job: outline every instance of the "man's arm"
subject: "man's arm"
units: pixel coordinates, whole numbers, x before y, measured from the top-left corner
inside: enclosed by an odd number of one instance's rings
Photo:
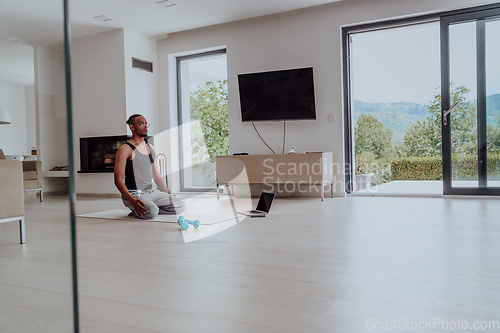
[[[167,187],[164,180],[160,174],[159,171],[157,163],[157,159],[155,157],[155,160],[152,167],[153,171],[153,178],[155,182],[160,190],[161,191],[171,194],[170,190]],[[156,151],[155,149],[151,144],[150,146],[152,150],[156,157]]]
[[[116,155],[115,161],[114,174],[114,181],[115,185],[120,192],[133,206],[138,215],[142,215],[145,211],[145,204],[140,200],[135,199],[129,192],[124,182],[126,163],[128,158],[131,153],[129,146],[123,145],[118,151]]]

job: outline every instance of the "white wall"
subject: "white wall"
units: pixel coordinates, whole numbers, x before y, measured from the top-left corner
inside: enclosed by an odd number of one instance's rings
[[[124,33],[125,74],[126,86],[126,114],[127,118],[131,115],[137,113],[143,115],[151,126],[149,130],[149,134],[156,134],[159,128],[158,121],[158,101],[156,57],[156,40],[131,30],[125,28]],[[153,62],[153,74],[136,68],[132,68],[132,57]]]
[[[80,149],[79,140],[83,137],[126,135],[126,93],[124,51],[124,29],[119,29],[112,31],[72,40],[72,57],[71,61],[72,81],[73,120],[75,170],[80,170]],[[113,180],[113,174],[75,174],[75,187],[76,193],[117,193]]]
[[[42,47],[34,47],[35,76],[35,105],[37,121],[37,137],[38,159],[42,161],[42,170],[47,171],[56,166],[63,166],[68,165],[67,115],[66,101],[65,66],[63,51],[59,50]],[[44,191],[49,192],[57,192],[66,190],[66,179],[44,178],[43,183]]]
[[[25,89],[26,118],[26,135],[28,156],[29,154],[30,156],[32,147],[37,147],[37,136],[36,117],[35,94],[35,86],[26,86]]]
[[[158,130],[158,95],[156,67],[156,40],[133,31],[125,29],[119,29],[113,31],[76,39],[72,41],[72,60],[71,67],[73,98],[73,114],[75,163],[76,169],[80,170],[80,137],[121,135],[130,134],[126,121],[129,116],[135,113],[143,114],[151,125],[150,134],[154,135]],[[119,194],[115,186],[112,173],[96,174],[77,174],[75,178],[76,193]],[[153,74],[132,67],[132,57],[153,62]]]
[[[72,40],[72,71],[73,113],[75,163],[76,169],[80,170],[79,142],[80,138],[85,137],[123,135],[130,134],[126,121],[131,114],[138,113],[143,114],[151,125],[150,134],[154,135],[158,129],[158,105],[156,63],[156,40],[125,28]],[[114,181],[112,173],[98,174],[76,174],[75,185],[77,193],[118,194]],[[154,62],[154,73],[132,68],[132,57]]]
[[[5,155],[28,155],[27,145],[26,112],[25,87],[23,86],[4,83],[0,83],[0,107],[7,111],[11,118],[11,124],[7,125],[0,125],[0,149],[2,149]]]
[[[67,117],[65,75],[64,60],[63,51],[41,47],[35,47],[35,79],[36,85],[35,97],[36,109],[39,119],[39,138],[38,147],[43,170],[49,170],[55,166],[68,165],[67,138]]]
[[[309,151],[333,151],[334,162],[343,165],[344,157],[342,83],[342,67],[341,26],[410,15],[483,4],[485,1],[469,0],[418,0],[384,0],[376,1],[370,0],[358,1],[357,0],[341,2],[285,13],[172,34],[166,39],[158,41],[159,90],[160,130],[165,130],[176,125],[173,117],[164,116],[176,112],[169,100],[175,99],[173,62],[175,58],[169,55],[190,52],[222,45],[227,45],[228,77],[229,136],[230,152],[247,152],[253,154],[267,154],[271,151],[260,141],[251,124],[241,122],[237,81],[237,75],[243,73],[314,66],[317,121],[287,122],[287,140],[286,152],[295,144],[298,152]],[[262,136],[274,150],[281,150],[282,140],[282,123],[261,123],[257,124]],[[342,195],[344,191],[342,174],[337,174],[336,194]],[[336,114],[336,121],[332,122],[327,121],[328,114]]]

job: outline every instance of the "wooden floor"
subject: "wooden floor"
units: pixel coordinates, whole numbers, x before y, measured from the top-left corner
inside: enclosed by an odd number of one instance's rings
[[[176,224],[78,218],[78,258],[80,321],[81,332],[215,332],[219,333],[292,332],[361,332],[374,331],[375,322],[419,323],[439,318],[449,322],[464,321],[471,327],[475,321],[500,321],[500,199],[381,198],[348,197],[320,200],[316,198],[276,199],[270,216],[264,219],[248,219],[223,232],[196,242],[185,244]],[[69,213],[68,202],[64,198],[47,196],[42,204],[35,198],[26,199],[26,245],[18,244],[18,228],[16,223],[0,223],[0,332],[72,332],[72,314]],[[87,199],[77,201],[77,214],[123,207],[120,199]],[[455,332],[440,325],[431,329],[406,331]]]

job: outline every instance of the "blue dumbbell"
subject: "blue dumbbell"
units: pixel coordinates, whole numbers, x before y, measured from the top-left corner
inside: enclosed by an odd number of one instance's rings
[[[185,231],[188,230],[189,226],[190,225],[186,222],[185,222],[183,217],[181,216],[180,216],[177,221],[181,230],[181,231]]]
[[[200,224],[200,221],[198,220],[193,221],[185,219],[183,216],[179,216],[178,220],[177,221],[182,231],[186,231],[189,227],[189,225],[193,225],[195,229],[198,229]]]

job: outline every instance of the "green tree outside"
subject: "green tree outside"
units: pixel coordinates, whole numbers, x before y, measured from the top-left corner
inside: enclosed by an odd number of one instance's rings
[[[454,87],[452,84],[451,89],[451,106],[458,102],[457,106],[452,110],[450,120],[451,132],[452,154],[476,154],[478,149],[477,138],[477,106],[471,101],[467,101],[466,96],[471,90],[463,86]],[[403,156],[434,156],[441,155],[442,149],[441,126],[441,95],[437,92],[428,108],[428,115],[411,126],[407,128],[405,134],[403,142]],[[500,150],[500,129],[487,124],[487,148],[489,152],[494,152]]]
[[[386,128],[382,122],[376,117],[370,114],[361,114],[357,120],[355,130],[355,144],[356,154],[369,153],[369,152],[373,153],[376,159],[386,156],[388,152],[392,149],[392,136],[393,132],[391,128]]]
[[[215,157],[219,155],[227,155],[229,150],[228,125],[227,80],[220,80],[222,81],[208,82],[198,85],[197,89],[191,92],[190,98],[191,112],[191,119],[194,121],[199,121],[202,129],[204,139],[211,162],[215,162]]]
[[[390,181],[390,160],[394,153],[392,138],[393,133],[392,129],[386,127],[380,119],[373,115],[368,113],[364,113],[359,116],[356,122],[355,131],[355,174],[363,174],[374,173],[373,177],[371,181],[371,185],[377,185]]]
[[[412,179],[428,179],[427,177],[436,177],[429,174],[423,175],[424,164],[434,163],[435,171],[439,173],[439,177],[431,179],[442,179],[441,170],[442,138],[441,94],[436,93],[428,108],[428,113],[426,117],[419,120],[411,126],[407,128],[401,148],[400,158],[392,161],[393,166],[398,165],[397,176],[404,173],[413,174]],[[474,102],[467,101],[466,97],[470,90],[464,86],[455,86],[451,84],[450,105],[458,103],[451,113],[449,124],[451,132],[451,141],[453,173],[453,179],[460,180],[477,178],[477,154],[478,150],[477,133],[477,108]],[[500,171],[496,168],[500,144],[500,129],[487,124],[487,142],[489,179],[497,178]],[[435,157],[439,157],[439,163],[435,162]],[[397,180],[406,178],[399,178],[395,176]]]

